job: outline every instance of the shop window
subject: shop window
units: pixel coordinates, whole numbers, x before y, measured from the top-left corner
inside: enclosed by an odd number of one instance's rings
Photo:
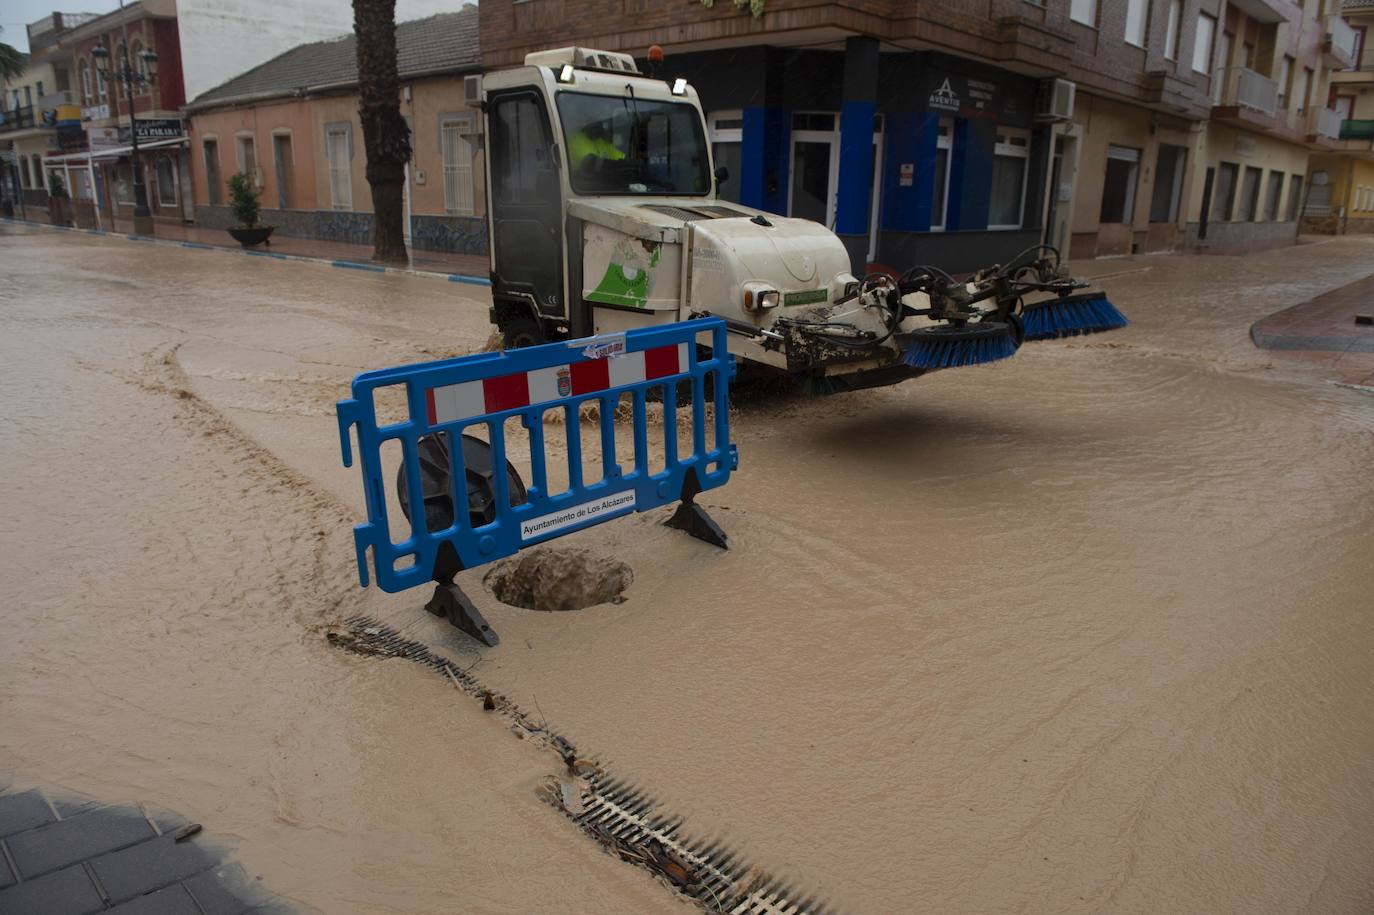
[[[256,171],[257,167],[254,138],[249,134],[248,136],[235,136],[236,172],[248,175],[256,180]]]
[[[1213,210],[1210,219],[1215,222],[1230,222],[1233,211],[1239,167],[1236,163],[1221,162],[1217,169],[1213,197]]]
[[[337,210],[352,210],[352,187],[351,164],[352,155],[351,124],[347,123],[326,124],[326,148],[329,170],[329,181],[332,207]]]
[[[742,133],[743,121],[741,112],[737,111],[712,113],[708,121],[713,160],[716,168],[723,166],[728,170],[727,181],[717,185],[717,195],[721,199],[739,203],[742,178]]]
[[[1177,221],[1186,161],[1186,148],[1165,144],[1160,144],[1158,151],[1151,205],[1150,219],[1151,223],[1173,223]]]
[[[156,159],[155,170],[159,207],[175,207],[177,203],[177,181],[175,164],[171,158],[166,156],[161,156]]]
[[[989,229],[1020,228],[1022,224],[1029,157],[1030,136],[1028,131],[1005,128],[998,128],[994,152],[990,197],[989,220]]]
[[[441,116],[439,125],[445,209],[448,215],[474,215],[474,186],[472,165],[476,138],[473,115],[469,114]]]
[[[1268,185],[1264,218],[1268,221],[1275,222],[1279,221],[1283,186],[1285,175],[1278,171],[1271,171]]]
[[[1089,26],[1096,26],[1097,0],[1071,0],[1070,14],[1073,21]]]
[[[1299,219],[1301,212],[1303,185],[1303,179],[1302,175],[1292,174],[1289,183],[1289,202],[1288,221],[1295,222]]]
[[[1206,13],[1200,13],[1196,26],[1192,68],[1197,73],[1209,74],[1211,70],[1211,63],[1216,30],[1216,18]],[[1225,66],[1224,60],[1220,66]]]
[[[202,143],[208,194],[208,204],[217,206],[222,204],[223,196],[223,186],[220,173],[220,164],[217,139],[205,138]]]
[[[1101,223],[1128,224],[1132,223],[1141,150],[1137,149],[1111,145],[1108,149],[1100,217]]]
[[[294,205],[294,157],[291,134],[288,132],[273,133],[273,157],[277,188],[277,204],[279,209],[288,209]]]
[[[1125,28],[1125,39],[1127,43],[1143,48],[1146,44],[1147,25],[1149,0],[1127,0],[1127,4]]]
[[[1182,0],[1169,0],[1167,26],[1166,30],[1164,55],[1167,60],[1176,61],[1177,57],[1182,19]]]
[[[937,145],[934,166],[931,229],[940,230],[945,229],[949,184],[949,165],[952,146],[953,123],[951,119],[941,118],[938,125]]]
[[[1241,209],[1237,221],[1246,222],[1255,221],[1258,215],[1262,169],[1248,165],[1245,170],[1241,191]]]

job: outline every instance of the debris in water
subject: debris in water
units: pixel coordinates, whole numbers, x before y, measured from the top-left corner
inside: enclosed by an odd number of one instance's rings
[[[616,601],[634,580],[632,570],[623,562],[597,556],[584,549],[537,547],[498,562],[484,576],[483,582],[498,600],[509,605],[543,611],[568,611]]]

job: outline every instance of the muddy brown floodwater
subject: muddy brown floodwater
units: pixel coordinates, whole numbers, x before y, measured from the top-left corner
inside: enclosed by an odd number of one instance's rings
[[[237,856],[273,890],[326,912],[686,911],[672,893],[602,852],[535,797],[552,761],[419,666],[332,651],[321,636],[332,621],[364,612],[473,666],[472,673],[688,818],[688,832],[733,840],[753,861],[850,912],[1374,912],[1374,397],[1328,384],[1323,370],[1254,350],[1245,335],[1251,321],[1371,272],[1374,242],[1345,238],[1252,257],[1150,257],[1085,264],[1135,324],[1110,336],[1028,346],[1014,359],[869,393],[745,405],[732,418],[742,466],[728,486],[701,497],[733,539],[725,554],[662,527],[663,509],[574,534],[560,543],[625,561],[634,571],[625,603],[545,614],[502,605],[481,587],[482,568],[459,576],[503,641],[484,654],[420,609],[428,594],[357,589],[349,526],[363,515],[359,482],[339,465],[333,407],[354,372],[480,348],[489,332],[483,295],[426,278],[378,275],[9,227],[0,230],[1,489],[0,772],[111,799],[134,798],[184,812],[239,843]]]

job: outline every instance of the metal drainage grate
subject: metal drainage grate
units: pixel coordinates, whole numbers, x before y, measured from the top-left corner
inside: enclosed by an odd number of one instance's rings
[[[575,782],[581,787],[572,791],[553,789],[544,795],[551,804],[612,853],[663,878],[677,890],[710,911],[742,915],[827,915],[833,911],[813,898],[801,898],[783,882],[749,864],[723,843],[693,840],[680,834],[682,820],[657,811],[658,805],[641,791],[614,777],[598,766]],[[401,658],[421,664],[449,678],[463,691],[483,701],[486,708],[508,715],[516,726],[531,734],[542,733],[562,757],[571,774],[585,765],[571,742],[532,720],[506,699],[499,701],[470,674],[417,641],[406,639],[390,628],[365,617],[347,619],[345,631],[330,631],[326,638],[337,647],[366,657]],[[568,777],[553,780],[566,788]]]

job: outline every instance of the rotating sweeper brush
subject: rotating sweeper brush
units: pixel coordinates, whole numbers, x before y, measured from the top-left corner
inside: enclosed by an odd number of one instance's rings
[[[1026,339],[1034,341],[1102,332],[1126,326],[1128,322],[1125,316],[1109,302],[1102,291],[1072,295],[1064,295],[1023,305],[1021,315],[1025,328]]]

